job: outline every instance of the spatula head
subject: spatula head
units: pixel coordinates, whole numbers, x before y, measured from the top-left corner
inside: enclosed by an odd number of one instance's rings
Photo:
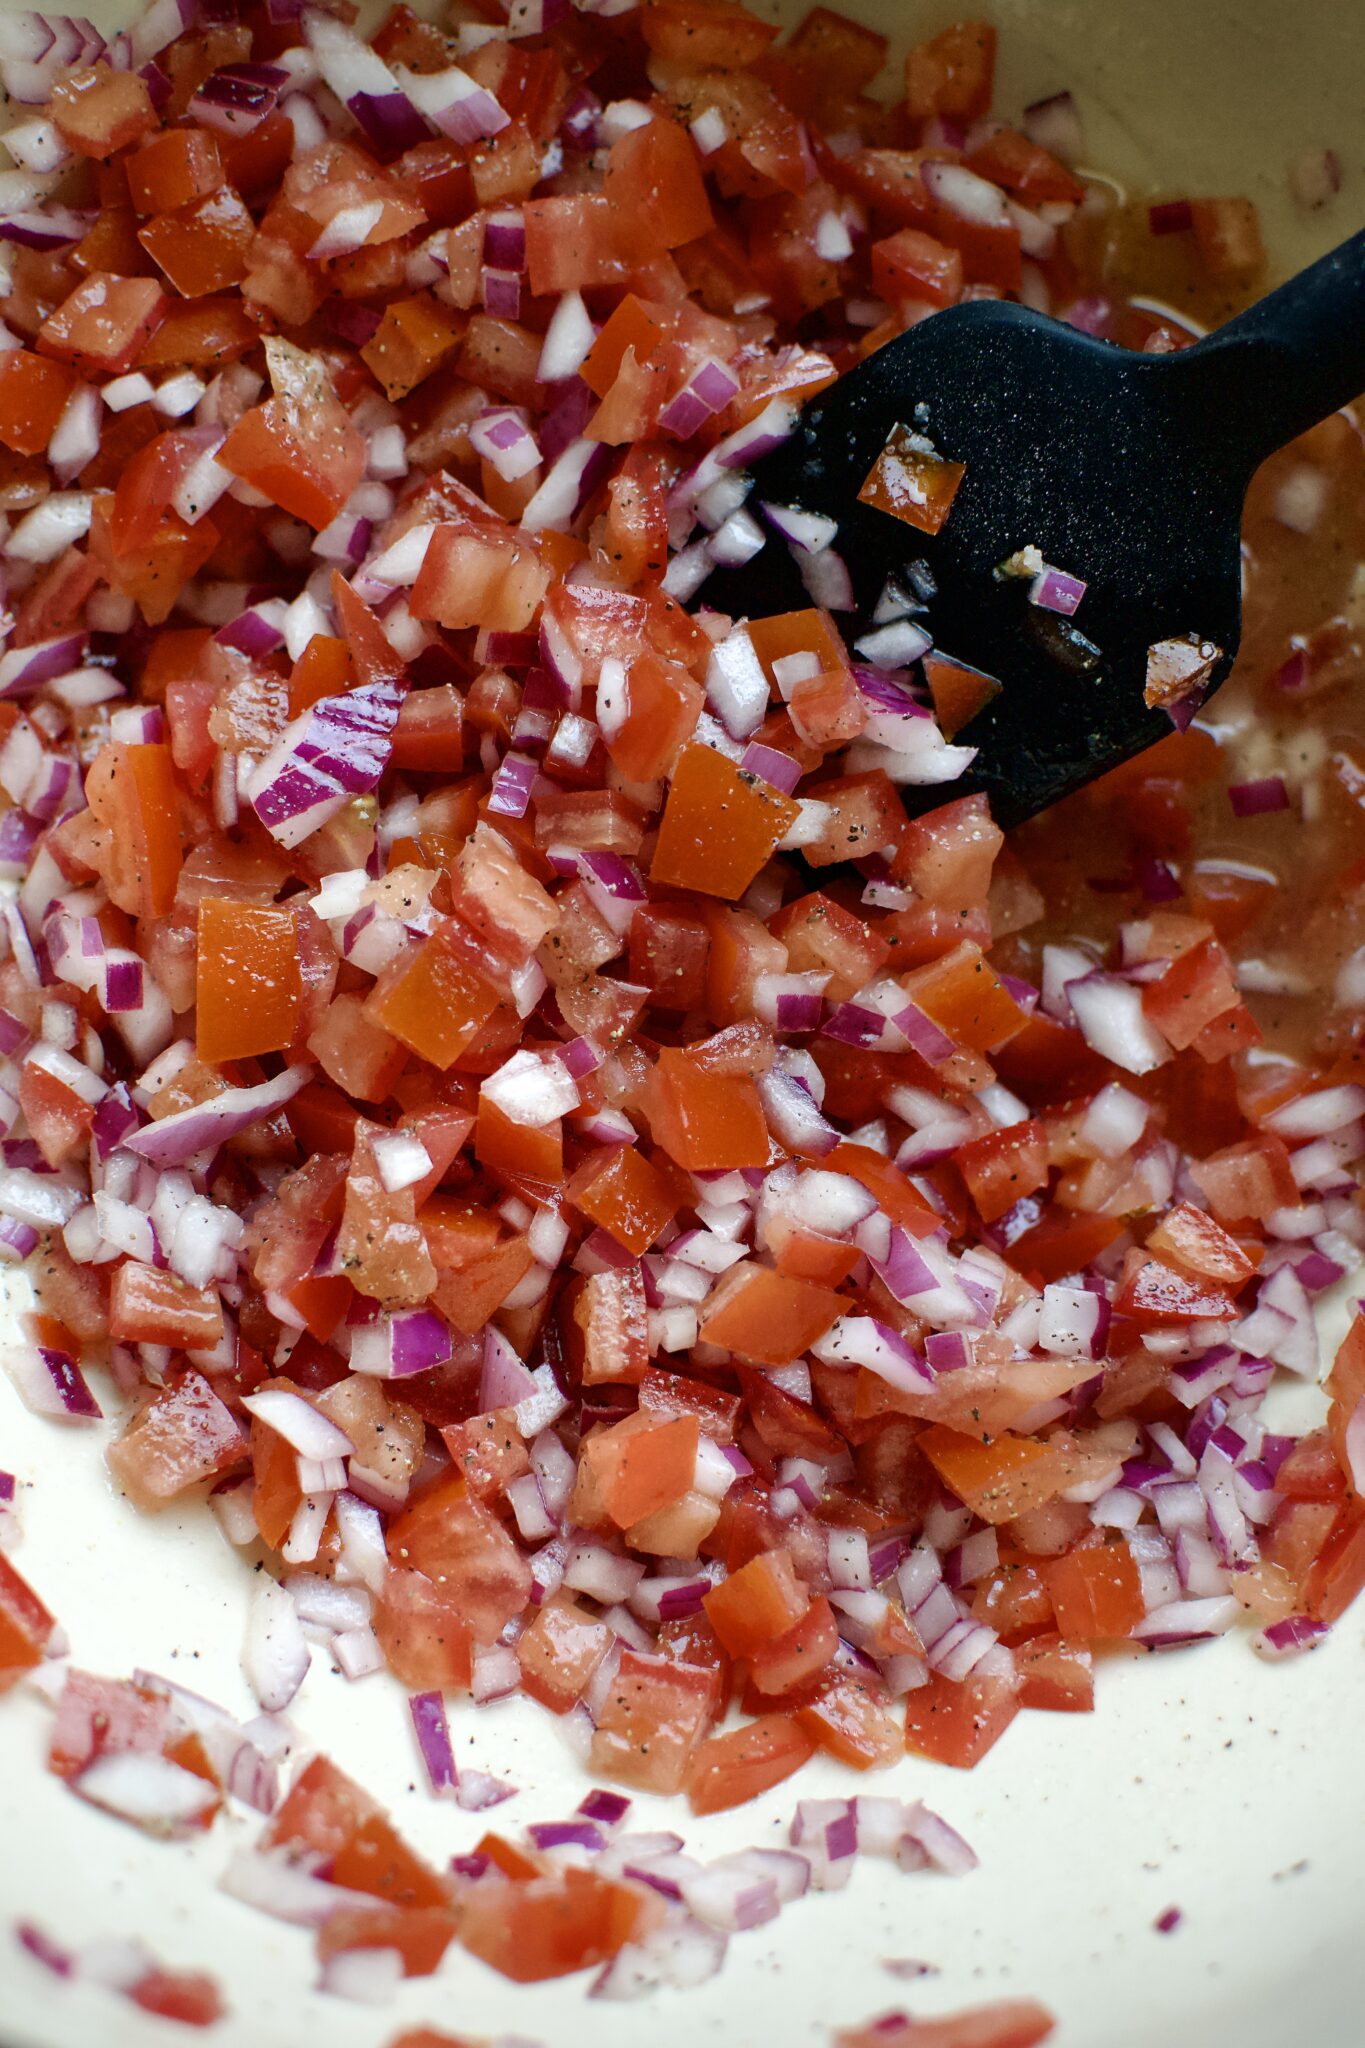
[[[1122,350],[1011,303],[980,301],[938,313],[883,348],[807,408],[792,439],[757,464],[751,502],[794,506],[838,521],[837,547],[851,573],[857,608],[838,620],[850,645],[868,630],[885,586],[917,561],[928,563],[935,592],[917,618],[939,650],[1000,681],[1001,691],[957,736],[980,751],[964,778],[949,788],[904,788],[907,806],[919,811],[969,790],[985,791],[1004,825],[1028,817],[1171,731],[1169,714],[1144,702],[1149,647],[1192,635],[1221,649],[1202,694],[1223,681],[1236,649],[1240,619],[1239,524],[1246,468],[1217,437],[1216,380],[1201,372],[1196,350],[1149,356]],[[945,523],[933,536],[858,499],[858,492],[897,426],[920,436],[966,470]],[[776,533],[745,568],[715,572],[702,591],[706,603],[754,617],[810,603],[788,546]],[[1027,578],[1000,575],[1000,564],[1029,547],[1088,586],[1071,619],[1031,604]]]

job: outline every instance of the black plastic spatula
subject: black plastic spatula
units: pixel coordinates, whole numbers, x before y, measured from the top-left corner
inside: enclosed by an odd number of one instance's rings
[[[1018,823],[1171,731],[1171,716],[1145,700],[1152,646],[1194,639],[1220,650],[1199,694],[1215,689],[1230,669],[1240,630],[1239,520],[1252,470],[1267,455],[1365,389],[1365,231],[1203,340],[1168,355],[1131,353],[1012,303],[977,301],[940,312],[884,347],[806,408],[794,437],[757,463],[750,503],[799,508],[837,521],[835,549],[849,569],[857,609],[839,615],[850,644],[899,608],[894,587],[935,591],[915,617],[942,651],[1003,685],[956,737],[979,750],[967,774],[949,787],[903,789],[912,811],[981,789],[1001,824]],[[931,536],[857,497],[897,427],[966,469],[943,527]],[[786,542],[776,533],[745,567],[715,571],[700,593],[707,603],[754,617],[811,603]],[[1031,603],[1028,575],[999,573],[1001,564],[1028,548],[1087,587],[1071,618]]]

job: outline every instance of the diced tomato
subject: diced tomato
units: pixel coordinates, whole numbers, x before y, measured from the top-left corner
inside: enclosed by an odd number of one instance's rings
[[[708,1738],[695,1753],[687,1775],[686,1791],[693,1811],[705,1815],[740,1805],[793,1775],[813,1753],[814,1745],[808,1735],[785,1715],[769,1714],[725,1734]]]
[[[1001,1524],[1052,1498],[1072,1481],[1064,1460],[1048,1446],[1026,1437],[1001,1436],[988,1444],[936,1425],[918,1438],[918,1446],[954,1494],[985,1521]]]
[[[429,1490],[389,1527],[388,1553],[395,1564],[422,1572],[447,1598],[456,1602],[477,1641],[492,1641],[525,1604],[530,1590],[530,1572],[500,1521],[468,1493],[462,1478],[455,1476]]]
[[[626,1649],[598,1713],[590,1751],[590,1768],[639,1789],[667,1793],[681,1791],[693,1753],[720,1709],[719,1686],[715,1672]]]
[[[612,1630],[602,1621],[585,1612],[570,1596],[557,1595],[539,1609],[533,1621],[519,1636],[516,1646],[525,1691],[556,1713],[567,1713],[582,1696],[613,1642]]]
[[[170,308],[160,284],[151,278],[121,277],[97,270],[84,279],[45,320],[39,330],[38,345],[42,353],[82,368],[116,375],[131,368]]]
[[[52,120],[65,143],[80,156],[104,159],[140,140],[154,125],[156,120],[146,82],[137,71],[116,71],[103,60],[65,74],[56,83],[48,106]]]
[[[145,1512],[160,1509],[188,1489],[242,1463],[247,1448],[233,1415],[201,1374],[188,1370],[159,1391],[107,1447],[107,1461],[122,1490]],[[214,1296],[212,1319],[207,1308],[193,1312],[182,1306],[183,1297],[195,1293],[173,1277],[127,1263],[116,1274],[111,1330],[116,1319],[121,1329],[154,1330],[159,1334],[133,1337],[127,1340],[210,1348],[222,1331],[221,1311]],[[120,1294],[119,1285],[125,1275],[140,1276]],[[191,1313],[199,1314],[200,1335],[191,1326]],[[147,1300],[155,1289],[167,1305]]]
[[[1215,1283],[1205,1278],[1195,1279],[1158,1259],[1149,1259],[1135,1250],[1128,1253],[1114,1307],[1146,1327],[1181,1324],[1193,1318],[1208,1320],[1232,1320],[1237,1314],[1236,1304]]]
[[[753,1362],[775,1366],[787,1364],[809,1349],[847,1307],[847,1299],[828,1288],[806,1281],[784,1277],[751,1260],[733,1266],[707,1303],[701,1328],[704,1338]]]
[[[158,1967],[149,1971],[130,1987],[127,1995],[133,2003],[156,2016],[190,2026],[210,2027],[226,2015],[227,2008],[215,1980],[207,1973],[191,1971],[177,1972]]]
[[[1206,199],[1191,201],[1191,225],[1200,258],[1209,277],[1217,283],[1249,284],[1264,267],[1265,253],[1256,204],[1243,197],[1220,199]]]
[[[378,1804],[325,1757],[317,1756],[305,1767],[272,1817],[261,1839],[261,1847],[313,1851],[329,1865],[331,1883],[378,1898],[393,1908],[446,1908],[449,1899],[443,1880],[404,1845]]]
[[[367,1949],[391,1949],[402,1957],[405,1977],[421,1977],[433,1975],[456,1933],[456,1914],[449,1906],[383,1906],[377,1909],[369,1907],[341,1908],[331,1913],[318,1930],[318,1956],[324,1964],[335,1955]]]
[[[56,1624],[53,1616],[4,1554],[0,1551],[0,1692],[12,1688],[26,1672],[40,1664]]]
[[[295,914],[288,908],[270,908],[213,897],[200,905],[196,1013],[197,1047],[201,1058],[217,1062],[288,1048],[294,1038],[302,995]]]
[[[835,2048],[1033,2048],[1051,2036],[1056,2024],[1052,2014],[1033,2000],[1009,2000],[935,2019],[877,2021],[865,2029],[838,2034]]]
[[[790,1552],[779,1548],[757,1556],[702,1597],[707,1617],[725,1649],[733,1656],[748,1656],[778,1640],[805,1615],[810,1601],[807,1587],[796,1575]]]
[[[905,228],[873,245],[871,259],[873,284],[881,296],[889,301],[913,299],[935,306],[953,305],[961,297],[964,277],[961,251],[947,246],[915,228]]]
[[[461,339],[462,327],[429,293],[419,293],[389,305],[372,340],[360,353],[391,401],[406,397],[449,357]]]
[[[986,1134],[961,1146],[955,1157],[983,1223],[996,1222],[1019,1200],[1046,1185],[1049,1177],[1048,1147],[1045,1127],[1034,1119]]]
[[[606,1517],[623,1531],[681,1498],[691,1486],[696,1464],[699,1429],[695,1418],[680,1415],[670,1421],[648,1411],[624,1418],[616,1427],[590,1435],[581,1447],[574,1514],[581,1523]]]
[[[571,1867],[552,1875],[538,1876],[519,1882],[480,1882],[467,1890],[460,1901],[459,1940],[473,1955],[515,1982],[544,1982],[611,1959],[629,1940],[643,1937],[662,1915],[663,1906],[641,1887],[609,1881],[590,1871]]]
[[[995,1745],[1016,1716],[1020,1706],[1015,1673],[994,1671],[986,1678],[975,1672],[959,1685],[934,1672],[927,1683],[908,1694],[905,1745],[914,1754],[962,1769],[971,1769]]]
[[[77,380],[73,371],[66,365],[17,347],[0,355],[0,442],[17,454],[34,455],[45,452]]]
[[[918,438],[905,428],[896,425],[858,492],[859,500],[925,533],[936,534],[946,521],[965,473],[964,464],[948,461],[916,445]]]
[[[1061,1637],[1082,1643],[1127,1637],[1145,1613],[1140,1577],[1130,1547],[1122,1540],[1077,1550],[1049,1565],[1046,1576],[1057,1625]]]
[[[692,1054],[664,1048],[650,1077],[647,1096],[648,1114],[655,1139],[677,1163],[692,1172],[758,1166],[767,1161],[769,1146],[767,1127],[756,1087],[748,1076],[719,1074],[706,1070]]]
[[[996,45],[996,29],[982,22],[961,22],[911,50],[905,60],[906,110],[919,122],[937,114],[963,121],[977,120],[989,112],[993,88]]]
[[[392,1036],[434,1065],[446,1069],[468,1050],[495,1008],[496,994],[464,957],[458,933],[449,921],[427,939],[403,952],[379,977],[367,1002],[368,1014]]]
[[[1021,1707],[1050,1712],[1091,1712],[1094,1706],[1094,1675],[1090,1654],[1085,1648],[1051,1635],[1041,1635],[1020,1646],[1015,1652],[1019,1675],[1019,1700]]]

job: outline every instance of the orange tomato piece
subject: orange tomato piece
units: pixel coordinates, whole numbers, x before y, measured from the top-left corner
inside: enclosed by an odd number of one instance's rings
[[[36,1668],[42,1661],[45,1649],[56,1625],[54,1618],[4,1553],[0,1550],[0,1692],[11,1689],[27,1670]]]
[[[815,1745],[803,1729],[783,1714],[768,1714],[725,1734],[709,1737],[696,1751],[688,1771],[685,1790],[693,1810],[700,1816],[726,1810],[750,1800],[794,1774],[812,1756]]]
[[[633,1146],[623,1146],[589,1155],[572,1176],[565,1191],[570,1202],[636,1256],[646,1251],[677,1211],[678,1200],[668,1180]]]
[[[804,1581],[797,1576],[791,1553],[783,1547],[762,1552],[704,1594],[702,1605],[720,1643],[731,1656],[750,1656],[784,1637],[803,1618],[810,1604],[809,1591]]]
[[[711,747],[687,746],[677,763],[668,792],[651,869],[653,881],[732,901],[742,895],[798,816],[798,805],[753,775],[747,775]]]
[[[983,1052],[992,1050],[1020,1032],[1029,1019],[999,981],[976,944],[965,940],[951,952],[911,975],[905,984],[909,996],[962,1048]]]
[[[329,1914],[318,1931],[317,1952],[322,1963],[338,1954],[373,1948],[394,1949],[402,1958],[405,1978],[429,1976],[435,1972],[456,1933],[456,1914],[450,1906],[386,1906],[341,1908]]]
[[[1072,1481],[1063,1457],[1047,1445],[1028,1438],[999,1436],[990,1444],[935,1424],[917,1439],[917,1445],[956,1497],[984,1520],[994,1524],[1004,1523],[1054,1497]]]
[[[912,119],[922,122],[935,114],[969,122],[979,119],[989,112],[993,90],[997,31],[988,23],[967,21],[956,24],[910,50],[905,61],[906,108]]]
[[[936,534],[946,521],[966,471],[964,464],[950,461],[917,444],[923,439],[901,424],[895,426],[857,494],[859,500],[925,533]]]
[[[1046,1185],[1049,1177],[1048,1140],[1045,1126],[1035,1119],[988,1133],[959,1147],[954,1160],[963,1175],[982,1222],[991,1223],[1003,1216],[1018,1200]]]
[[[519,1124],[510,1119],[487,1095],[480,1093],[475,1129],[475,1155],[492,1172],[556,1183],[563,1177],[563,1146],[560,1119],[539,1127]]]
[[[436,1067],[446,1070],[473,1044],[496,1007],[496,993],[465,958],[451,924],[445,924],[423,942],[400,955],[382,973],[367,1001],[368,1014],[395,1038]]]
[[[361,356],[392,402],[407,396],[450,356],[461,340],[463,323],[456,320],[429,294],[424,291],[389,304],[372,339],[360,351]]]
[[[157,2016],[200,2028],[211,2026],[224,2016],[227,2009],[215,1980],[207,1973],[190,1971],[170,1971],[158,1966],[150,1970],[131,1987],[127,1994],[132,2003]]]
[[[1088,1649],[1053,1635],[1041,1635],[1021,1645],[1015,1653],[1019,1677],[1019,1701],[1022,1708],[1056,1712],[1091,1712],[1094,1706],[1094,1672]]]
[[[375,1606],[373,1625],[388,1665],[398,1681],[413,1690],[456,1690],[469,1688],[472,1674],[473,1636],[455,1598],[417,1571],[390,1566]]]
[[[216,455],[221,464],[306,524],[319,530],[329,524],[349,497],[366,469],[366,442],[322,377],[313,384],[278,395],[240,417]]]
[[[644,1285],[639,1266],[589,1275],[574,1307],[574,1323],[582,1333],[583,1353],[582,1372],[584,1383],[612,1382],[639,1383],[648,1369],[649,1356]]]
[[[52,91],[49,108],[52,121],[71,149],[81,156],[104,159],[135,142],[157,124],[146,82],[137,71],[116,71],[102,59],[91,65],[72,71],[60,78]]]
[[[182,297],[195,298],[223,291],[243,280],[256,231],[254,220],[242,199],[230,186],[222,185],[173,212],[160,213],[138,231],[138,240]]]
[[[330,1864],[332,1883],[377,1897],[394,1908],[446,1907],[450,1900],[444,1881],[402,1842],[378,1803],[326,1758],[318,1755],[306,1766],[264,1830],[260,1847],[312,1850]]]
[[[871,268],[873,285],[880,296],[892,303],[909,299],[941,307],[955,304],[962,294],[964,276],[962,253],[915,228],[905,228],[871,245]]]
[[[580,1449],[577,1502],[591,1505],[597,1516],[604,1514],[624,1531],[680,1499],[692,1487],[700,1432],[696,1417],[680,1416],[669,1419],[647,1411],[626,1417],[620,1424],[586,1437]]]
[[[1059,1632],[1063,1638],[1080,1642],[1125,1638],[1143,1617],[1145,1609],[1137,1566],[1127,1542],[1117,1541],[1075,1551],[1050,1563],[1045,1574]]]
[[[124,277],[97,270],[85,278],[44,321],[38,332],[38,347],[43,354],[81,367],[113,375],[131,369],[171,306],[161,284],[153,278]]]
[[[517,1882],[483,1881],[468,1888],[460,1902],[459,1939],[466,1949],[513,1982],[532,1983],[560,1977],[611,1959],[628,1941],[642,1937],[662,1916],[663,1904],[640,1887],[605,1880],[587,1870],[570,1869]]]
[[[295,1035],[302,993],[296,920],[292,910],[215,897],[205,899],[199,906],[196,1000],[196,1043],[200,1059],[216,1063],[289,1048]]]
[[[674,1794],[682,1788],[691,1755],[721,1708],[719,1675],[716,1671],[626,1649],[598,1715],[589,1758],[591,1769],[643,1790]]]
[[[702,1316],[701,1333],[705,1341],[720,1346],[760,1365],[787,1365],[810,1348],[851,1305],[846,1297],[809,1281],[787,1277],[751,1260],[734,1265],[711,1297]]]
[[[388,1551],[393,1563],[421,1571],[446,1598],[455,1602],[478,1642],[492,1642],[527,1603],[532,1585],[529,1568],[497,1516],[469,1494],[462,1476],[454,1475],[435,1484],[389,1526]]]
[[[114,1477],[137,1506],[147,1512],[158,1510],[187,1489],[239,1464],[247,1449],[235,1419],[204,1376],[190,1370],[161,1389],[108,1446],[106,1457]],[[191,1348],[217,1339],[194,1335],[181,1296],[193,1292],[168,1274],[152,1274],[152,1281],[166,1283],[159,1291],[170,1298],[170,1307],[157,1320],[143,1305],[149,1286],[139,1285],[135,1315],[128,1312],[128,1290],[118,1286],[126,1273],[140,1276],[150,1270],[125,1264],[115,1277],[114,1296],[124,1327],[161,1330],[161,1335],[129,1339]],[[201,1314],[205,1327],[209,1320],[208,1302],[212,1300],[221,1333],[221,1307],[206,1289]],[[180,1334],[170,1335],[173,1315]],[[116,1318],[111,1306],[111,1333]]]
[[[934,1673],[927,1683],[907,1695],[905,1746],[910,1752],[957,1768],[970,1769],[993,1747],[1020,1710],[1015,1673],[992,1673],[985,1678],[975,1673],[958,1685]]]
[[[938,720],[946,738],[951,741],[989,703],[999,694],[1002,686],[995,678],[951,658],[932,651],[924,656],[922,664]]]
[[[834,2048],[1035,2048],[1053,2033],[1056,2023],[1052,2013],[1034,2000],[1008,2000],[934,2019],[902,2020],[898,2025],[894,2018],[877,2021],[866,2028],[837,2034]]]
[[[1201,261],[1209,277],[1218,283],[1248,284],[1264,269],[1265,253],[1256,203],[1244,197],[1193,200],[1191,204],[1191,227]]]
[[[704,692],[680,664],[668,662],[647,651],[632,660],[627,677],[627,710],[623,723],[606,740],[607,752],[621,773],[631,781],[651,781],[668,774],[696,726],[704,701]]]
[[[709,1072],[693,1052],[664,1047],[649,1077],[644,1104],[655,1140],[678,1165],[690,1171],[726,1170],[766,1164],[770,1150],[768,1131],[756,1085],[748,1075]]]
[[[837,1669],[818,1676],[812,1688],[793,1694],[792,1715],[818,1748],[857,1771],[880,1768],[895,1762],[904,1753],[904,1734],[892,1710],[890,1695],[875,1674]]]
[[[170,213],[214,191],[225,181],[218,139],[208,130],[189,127],[167,129],[147,139],[125,162],[128,190],[134,209],[143,216]]]
[[[66,365],[18,348],[0,354],[0,442],[17,454],[36,455],[45,451],[78,378],[73,370]]]
[[[583,1610],[573,1598],[559,1593],[537,1610],[534,1618],[517,1639],[516,1651],[521,1668],[523,1690],[555,1713],[567,1713],[582,1696],[614,1640],[610,1626]]]
[[[611,146],[604,176],[603,196],[617,210],[633,246],[645,254],[677,247],[707,233],[715,223],[695,147],[686,129],[666,118],[656,118],[621,135]]]

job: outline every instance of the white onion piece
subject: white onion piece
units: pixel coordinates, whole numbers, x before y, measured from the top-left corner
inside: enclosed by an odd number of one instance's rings
[[[250,1605],[242,1665],[246,1680],[261,1707],[268,1712],[280,1712],[294,1698],[308,1670],[311,1654],[294,1604],[284,1587],[268,1577],[260,1578]]]

